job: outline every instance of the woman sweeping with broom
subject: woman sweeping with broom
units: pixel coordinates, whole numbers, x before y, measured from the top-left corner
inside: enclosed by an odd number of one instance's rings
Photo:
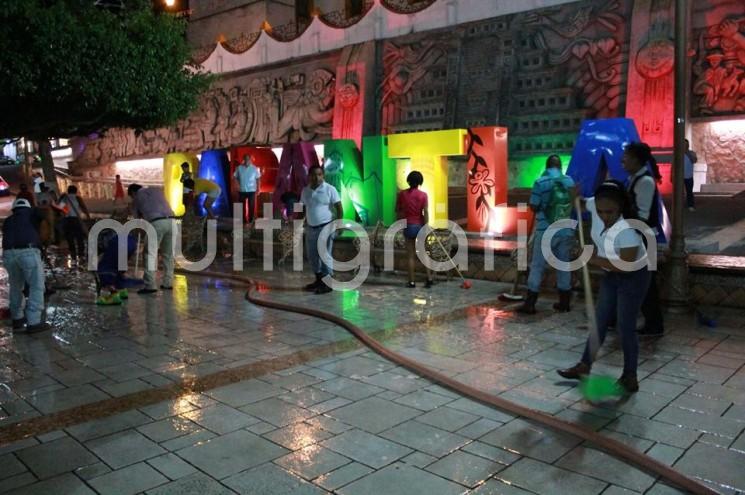
[[[638,355],[638,339],[636,333],[636,320],[650,282],[650,274],[646,262],[646,250],[640,234],[630,226],[627,220],[630,210],[630,202],[624,187],[620,182],[610,180],[602,183],[593,197],[586,200],[585,206],[592,216],[591,235],[595,248],[589,264],[605,271],[601,280],[597,304],[595,308],[595,323],[590,315],[590,334],[581,361],[569,369],[557,370],[560,376],[570,379],[587,379],[598,349],[605,339],[609,325],[615,321],[620,337],[624,358],[623,372],[617,383],[628,393],[636,392],[639,387],[637,377]],[[628,264],[645,259],[630,271],[620,268],[619,260]],[[587,294],[592,297],[588,286],[589,277],[585,271],[585,282]]]

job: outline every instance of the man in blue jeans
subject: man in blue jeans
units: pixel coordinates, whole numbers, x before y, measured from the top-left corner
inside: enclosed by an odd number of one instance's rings
[[[12,215],[5,220],[2,229],[3,264],[8,273],[9,286],[9,303],[14,333],[26,327],[26,333],[35,333],[50,329],[50,325],[41,321],[44,304],[45,281],[41,254],[42,242],[48,237],[49,229],[43,216],[36,210],[32,208],[29,200],[20,198],[15,200],[12,206]],[[29,290],[24,313],[23,302],[23,291],[26,284]]]
[[[304,210],[306,221],[306,253],[316,278],[314,282],[305,286],[305,290],[321,294],[331,292],[331,288],[323,282],[323,277],[332,274],[332,265],[331,254],[333,246],[333,235],[329,236],[327,242],[328,255],[323,258],[319,255],[318,243],[319,237],[324,227],[335,219],[343,218],[342,204],[339,193],[333,186],[325,182],[323,169],[316,164],[310,168],[308,172],[309,184],[302,191],[300,201],[304,206]]]
[[[575,183],[572,178],[562,173],[562,164],[558,155],[550,155],[547,160],[545,172],[534,182],[529,205],[536,215],[536,224],[533,239],[532,256],[528,280],[528,292],[524,302],[516,312],[527,314],[536,314],[535,306],[547,263],[542,248],[544,236],[550,225],[560,220],[568,219],[571,214],[574,196]],[[550,250],[559,261],[570,261],[571,250],[574,243],[574,229],[565,228],[557,231],[550,240]],[[571,272],[557,270],[557,285],[559,292],[559,302],[553,305],[557,312],[568,312],[571,308]]]

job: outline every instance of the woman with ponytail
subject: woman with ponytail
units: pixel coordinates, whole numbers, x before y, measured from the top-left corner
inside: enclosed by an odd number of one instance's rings
[[[656,184],[661,182],[661,175],[656,161],[652,154],[650,147],[645,143],[633,142],[626,145],[622,160],[623,167],[629,175],[627,187],[631,203],[632,217],[646,223],[657,235],[661,226],[659,191]],[[648,292],[641,309],[643,315],[645,319],[644,327],[637,332],[642,336],[653,337],[663,336],[664,331],[664,324],[656,281],[656,271],[652,271]]]

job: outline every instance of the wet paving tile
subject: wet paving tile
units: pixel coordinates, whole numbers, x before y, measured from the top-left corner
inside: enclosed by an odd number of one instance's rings
[[[607,486],[605,482],[568,471],[535,460],[524,458],[514,464],[498,474],[497,478],[523,489],[542,495],[592,495],[601,493]]]
[[[468,487],[473,488],[487,479],[492,475],[505,468],[502,464],[495,462],[461,451],[456,451],[451,454],[428,466],[424,469],[447,479],[459,483]]]
[[[45,479],[71,471],[79,467],[97,463],[99,459],[82,445],[70,437],[59,439],[51,442],[27,448],[16,453],[19,459],[40,479]]]
[[[32,396],[29,401],[33,406],[43,413],[47,414],[98,401],[108,399],[110,396],[89,384],[78,386]]]
[[[97,493],[91,489],[81,480],[71,473],[68,473],[36,483],[8,492],[11,495],[47,495],[53,493],[76,495],[94,495]]]
[[[467,490],[462,486],[413,467],[403,464],[394,464],[362,478],[338,490],[341,495],[371,495],[384,493],[388,495],[430,495],[436,493],[440,495],[457,495],[464,494]]]
[[[177,495],[188,494],[211,495],[232,495],[236,493],[208,476],[202,473],[198,473],[184,477],[170,483],[165,484],[146,492],[146,495]]]
[[[86,447],[93,452],[110,466],[116,469],[166,453],[166,451],[143,435],[133,429],[105,437],[95,439],[86,443]]]
[[[745,480],[742,475],[742,466],[745,466],[745,454],[735,451],[698,443],[688,450],[676,463],[674,467],[683,473],[707,480],[716,480],[717,484],[723,485],[739,491],[745,491]]]
[[[277,398],[270,398],[241,408],[241,410],[253,416],[278,427],[286,426],[301,421],[305,420],[315,415],[313,412],[290,404]]]
[[[360,430],[351,430],[323,442],[321,445],[349,458],[376,469],[381,468],[409,454],[412,450],[401,445],[384,439]]]
[[[2,466],[2,471],[0,474],[0,480],[15,476],[22,473],[27,471],[26,466],[18,460],[16,456],[12,454],[6,454],[0,457],[0,466]]]
[[[182,478],[196,472],[196,469],[191,465],[187,463],[173,453],[169,453],[148,460],[147,463],[161,473],[171,480],[174,480]]]
[[[171,417],[145,425],[138,427],[137,430],[155,442],[159,443],[191,433],[200,428],[197,425],[185,418],[179,417]]]
[[[259,422],[259,419],[223,404],[216,405],[207,407],[185,413],[181,416],[202,427],[214,432],[219,435],[247,427]]]
[[[87,481],[97,492],[103,495],[109,494],[126,495],[133,495],[147,490],[168,482],[169,480],[157,471],[145,463],[139,463]]]
[[[417,421],[438,428],[448,431],[454,432],[476,422],[483,422],[473,427],[472,430],[464,434],[462,430],[457,434],[471,438],[475,438],[502,424],[483,419],[469,413],[446,407],[439,407],[417,417]]]
[[[597,450],[583,447],[578,447],[559,460],[555,466],[598,479],[638,492],[643,492],[654,484],[655,478],[625,463]]]
[[[381,436],[388,439],[439,458],[467,444],[470,440],[434,427],[413,421],[408,421],[382,433]]]
[[[236,492],[243,495],[271,495],[282,493],[297,495],[322,495],[326,491],[305,481],[301,478],[273,464],[266,465],[251,469],[224,480],[224,484]]]
[[[323,476],[318,477],[314,482],[316,484],[327,490],[336,490],[339,488],[365,476],[373,471],[371,468],[356,462],[352,462]]]
[[[482,442],[545,462],[552,463],[567,453],[580,443],[579,439],[569,435],[551,430],[528,421],[517,419],[485,435],[478,440]]]
[[[333,436],[333,433],[326,431],[319,427],[302,422],[289,425],[285,427],[273,430],[263,435],[266,438],[286,448],[294,451],[320,442]]]
[[[276,464],[306,479],[311,480],[328,473],[351,462],[350,459],[317,445],[312,445],[301,449],[297,451],[275,460]]]
[[[419,410],[375,397],[371,397],[351,404],[347,406],[329,412],[328,415],[343,422],[372,433],[379,433],[389,428],[421,414],[423,413]]]
[[[178,451],[177,455],[216,479],[222,479],[245,470],[285,455],[289,451],[258,436],[243,430],[239,430]]]

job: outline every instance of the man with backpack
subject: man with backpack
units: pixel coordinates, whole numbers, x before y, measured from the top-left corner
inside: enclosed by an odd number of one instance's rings
[[[546,261],[542,248],[544,235],[551,224],[561,220],[570,218],[573,204],[575,184],[572,178],[562,173],[562,164],[558,155],[551,155],[547,159],[545,172],[534,183],[529,204],[536,215],[533,239],[532,256],[528,280],[528,292],[524,303],[516,310],[520,313],[535,314],[535,306],[546,266]],[[561,261],[570,261],[571,252],[574,241],[574,229],[565,228],[557,231],[552,237],[550,248],[555,257]],[[557,312],[568,312],[571,308],[571,272],[557,270],[557,285],[559,292],[559,302],[553,305]]]

